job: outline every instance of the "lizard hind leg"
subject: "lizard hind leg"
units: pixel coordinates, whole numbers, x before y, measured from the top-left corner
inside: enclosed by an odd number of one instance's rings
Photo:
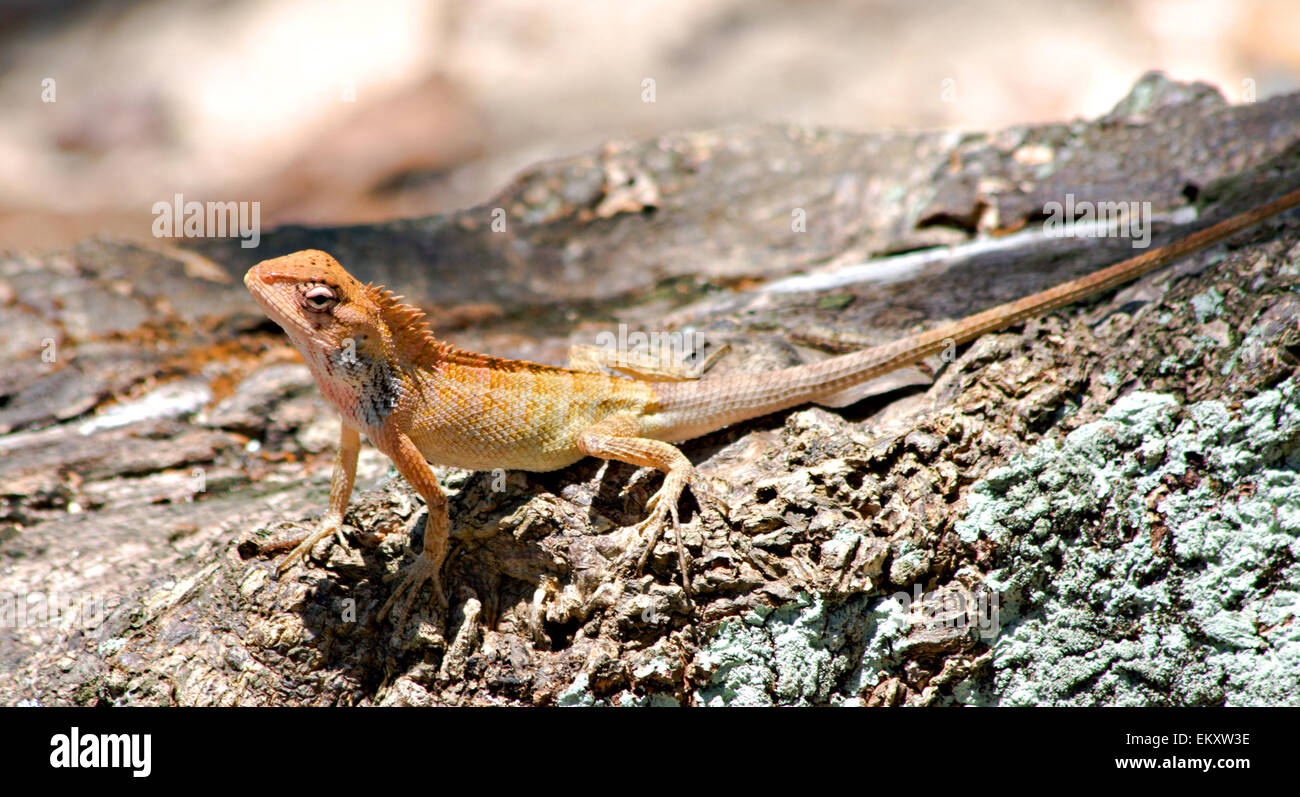
[[[710,499],[715,500],[711,493],[698,489],[700,482],[697,472],[685,455],[671,444],[638,436],[637,422],[631,417],[615,416],[596,423],[578,436],[578,448],[586,455],[657,469],[665,473],[663,485],[647,502],[648,515],[636,528],[642,540],[642,550],[636,561],[636,571],[640,573],[667,526],[672,525],[683,585],[689,599],[691,592],[688,560],[681,533],[678,506],[682,492],[689,485],[703,508]]]

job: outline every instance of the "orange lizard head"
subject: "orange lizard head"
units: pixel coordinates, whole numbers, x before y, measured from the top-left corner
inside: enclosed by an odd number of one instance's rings
[[[391,335],[384,324],[382,308],[374,289],[364,285],[351,276],[330,254],[317,250],[305,250],[260,262],[246,273],[244,283],[254,298],[270,318],[283,328],[300,351],[309,359],[312,351],[330,352],[346,345],[350,339],[357,349],[366,349],[383,358],[391,349]]]
[[[346,351],[348,356],[357,355],[366,361],[423,365],[435,364],[445,346],[434,338],[420,310],[404,303],[402,298],[380,287],[360,283],[329,254],[319,250],[304,250],[257,263],[245,274],[244,283],[266,314],[284,329],[309,365],[318,366]]]

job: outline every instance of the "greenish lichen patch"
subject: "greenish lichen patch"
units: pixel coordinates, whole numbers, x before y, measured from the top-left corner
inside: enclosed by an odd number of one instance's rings
[[[598,701],[590,692],[588,674],[582,673],[577,676],[570,686],[557,696],[556,705],[563,707],[589,707],[597,705],[608,705],[607,701]]]
[[[1221,313],[1224,303],[1224,296],[1212,287],[1196,295],[1191,298],[1191,306],[1199,323],[1204,323],[1214,319]]]
[[[1231,409],[1216,400],[1181,406],[1172,397],[1138,391],[1118,400],[1102,419],[1077,429],[1060,442],[1045,440],[974,486],[957,533],[968,543],[983,538],[999,545],[997,566],[987,581],[1001,596],[1002,633],[994,643],[993,678],[959,685],[953,692],[958,702],[1008,704],[1229,704],[1300,705],[1300,412],[1295,381],[1290,380]]]
[[[698,669],[711,673],[710,680],[696,691],[696,703],[710,706],[803,705],[841,702],[846,691],[852,694],[859,657],[853,654],[867,646],[871,660],[887,656],[888,645],[872,644],[895,633],[887,621],[893,612],[881,600],[861,597],[835,603],[804,593],[794,602],[765,614],[725,620],[713,627],[695,659]]]

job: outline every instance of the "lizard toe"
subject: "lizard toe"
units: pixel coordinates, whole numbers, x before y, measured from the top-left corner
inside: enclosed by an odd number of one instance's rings
[[[441,607],[446,608],[449,604],[440,582],[440,572],[441,562],[436,562],[421,552],[414,562],[394,576],[400,578],[400,582],[378,613],[378,619],[383,620],[396,604],[399,608],[396,623],[399,628],[404,624],[412,605],[424,582],[430,582],[434,596]]]
[[[341,525],[326,519],[318,523],[315,529],[299,542],[284,558],[277,566],[276,571],[277,578],[281,577],[300,559],[306,561],[316,544],[327,537],[336,536],[340,544],[346,544],[343,538]]]
[[[666,492],[662,490],[651,499],[649,505],[652,510],[645,520],[635,526],[638,538],[642,540],[632,569],[633,575],[639,575],[644,572],[646,564],[666,529],[671,525],[683,585],[689,602],[691,595],[689,582],[689,558],[686,551],[681,530],[676,498],[672,500],[662,500]],[[680,487],[676,491],[679,498]],[[630,559],[630,553],[624,562]]]

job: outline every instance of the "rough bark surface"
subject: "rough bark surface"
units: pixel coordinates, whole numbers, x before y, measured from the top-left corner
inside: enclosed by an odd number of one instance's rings
[[[274,578],[277,544],[324,511],[337,424],[282,335],[259,314],[237,278],[251,262],[310,245],[430,309],[435,326],[461,346],[558,363],[566,347],[622,322],[634,330],[691,329],[727,352],[712,373],[780,367],[925,328],[1043,288],[1133,253],[1131,240],[1033,237],[1049,201],[1149,201],[1157,220],[1188,206],[1216,219],[1300,184],[1300,94],[1229,108],[1212,89],[1149,76],[1104,119],[989,133],[880,135],[779,128],[720,130],[628,144],[530,170],[489,205],[446,216],[364,227],[270,230],[255,251],[218,239],[147,248],[95,239],[63,253],[3,255],[0,264],[0,571],[0,702],[56,704],[1179,704],[1300,704],[1300,424],[1295,373],[1300,350],[1300,221],[1278,219],[1105,297],[982,339],[913,373],[902,388],[838,412],[808,408],[752,421],[683,446],[728,501],[728,518],[685,512],[695,605],[687,603],[667,538],[641,576],[614,567],[660,476],[592,459],[553,474],[438,471],[451,496],[454,545],[444,574],[451,610],[424,602],[402,632],[374,618],[393,585],[385,580],[417,551],[425,510],[380,454],[364,449],[345,545],[320,543],[311,564]],[[958,244],[951,257],[900,259],[888,274],[854,264],[938,244]],[[1173,222],[1156,224],[1155,246],[1188,231]]]

